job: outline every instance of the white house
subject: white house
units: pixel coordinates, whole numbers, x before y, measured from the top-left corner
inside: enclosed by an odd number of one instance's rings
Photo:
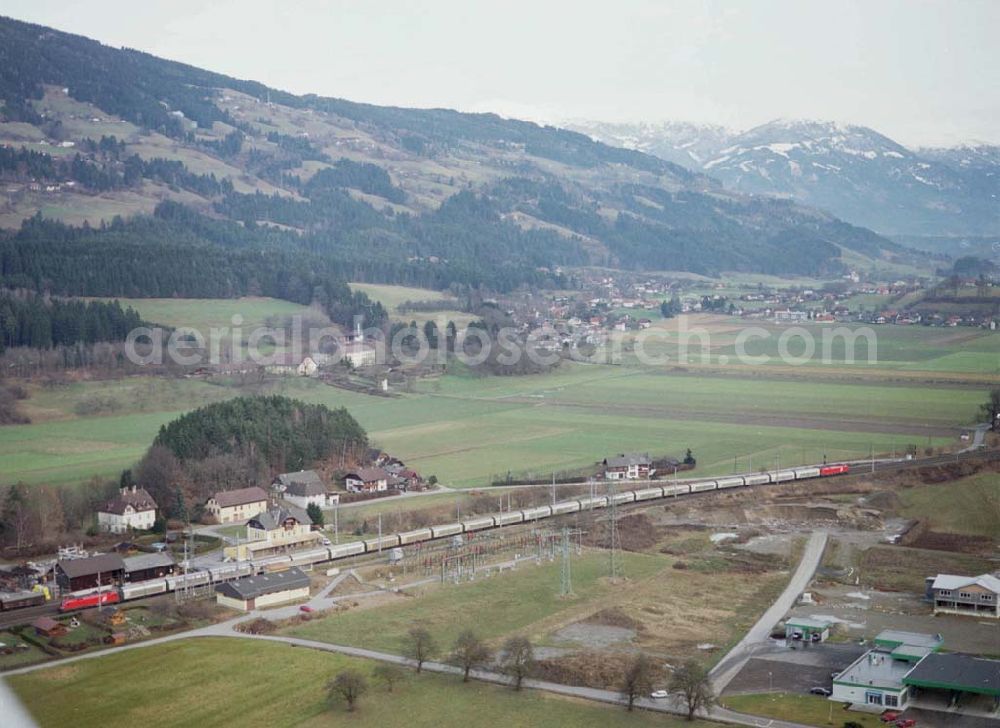
[[[328,494],[325,485],[317,473],[312,470],[305,470],[294,473],[287,473],[278,475],[274,483],[277,488],[282,491],[282,498],[287,502],[305,510],[311,503],[323,508],[339,501],[339,496],[335,494]]]
[[[648,453],[621,453],[616,456],[607,458],[603,462],[605,470],[605,479],[610,480],[628,480],[647,479],[653,474],[652,461]]]
[[[121,488],[119,495],[106,503],[97,513],[99,530],[114,533],[123,533],[129,530],[152,530],[156,517],[157,504],[146,490],[134,486]]]
[[[376,349],[372,346],[360,341],[356,341],[345,344],[343,348],[343,359],[349,363],[351,367],[358,368],[376,365]]]
[[[384,491],[388,489],[389,475],[386,471],[378,467],[368,467],[349,472],[345,477],[345,485],[348,491],[355,492],[371,492]]]

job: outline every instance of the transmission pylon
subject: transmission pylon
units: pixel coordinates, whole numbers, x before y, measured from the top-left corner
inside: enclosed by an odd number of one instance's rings
[[[623,567],[620,556],[620,537],[617,524],[617,507],[615,495],[615,488],[613,482],[609,481],[607,489],[609,525],[608,529],[609,569],[609,576],[612,582],[624,578]]]
[[[568,527],[564,526],[562,529],[562,555],[560,596],[566,597],[573,595],[572,584],[571,570],[570,549],[570,532]]]

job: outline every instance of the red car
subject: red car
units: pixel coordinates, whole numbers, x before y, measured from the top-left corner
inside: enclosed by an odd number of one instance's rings
[[[899,719],[900,713],[896,711],[885,711],[880,717],[881,721],[888,723],[894,722]]]
[[[900,719],[895,722],[895,726],[898,728],[914,728],[916,725],[916,719],[907,718],[905,719]]]
[[[310,613],[314,611],[314,610],[311,606],[307,605],[303,605],[299,607],[301,612]]]

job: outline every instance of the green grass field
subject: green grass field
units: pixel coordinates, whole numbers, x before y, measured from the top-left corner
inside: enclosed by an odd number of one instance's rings
[[[639,451],[680,456],[690,447],[698,460],[695,476],[828,460],[861,459],[873,452],[901,452],[907,445],[938,447],[953,443],[959,428],[973,423],[991,382],[1000,381],[1000,334],[976,329],[931,329],[923,327],[882,327],[878,329],[879,364],[859,370],[843,364],[797,367],[771,364],[717,367],[718,357],[733,351],[741,322],[723,316],[692,317],[690,327],[704,327],[711,335],[711,367],[643,366],[626,350],[620,366],[565,363],[548,375],[480,378],[457,365],[439,379],[418,381],[414,391],[396,399],[372,397],[297,378],[276,379],[244,390],[196,381],[137,377],[115,382],[90,381],[47,387],[30,384],[31,398],[20,405],[33,424],[0,428],[0,482],[73,483],[96,475],[113,477],[140,458],[162,424],[201,404],[261,390],[334,406],[346,406],[368,431],[376,444],[400,456],[426,476],[434,474],[446,485],[477,486],[508,476],[541,478],[589,469],[611,452]],[[235,315],[242,316],[244,337],[255,327],[293,314],[318,315],[310,308],[272,299],[246,298],[234,300],[124,299],[149,320],[171,326],[229,327]],[[405,300],[445,300],[441,292],[397,286],[357,284],[392,310]],[[748,353],[776,355],[779,327],[763,325],[773,336]],[[677,318],[653,325],[660,334],[676,332]],[[661,352],[677,352],[677,343],[666,339]]]
[[[574,597],[562,599],[558,594],[560,564],[552,562],[541,565],[523,564],[518,566],[516,576],[509,572],[473,582],[433,589],[423,595],[378,608],[376,612],[361,610],[314,620],[287,630],[288,634],[313,640],[399,652],[407,631],[416,623],[428,629],[442,649],[449,650],[458,634],[465,629],[473,629],[485,640],[496,640],[522,632],[535,639],[542,635],[533,632],[532,626],[563,611],[570,612],[581,605],[622,589],[606,580],[608,559],[606,554],[595,552],[572,558]],[[640,581],[668,567],[666,561],[657,557],[625,552],[623,556],[624,570],[630,579]],[[371,629],[373,617],[378,619],[379,629]]]
[[[1000,475],[993,473],[983,473],[951,483],[920,486],[898,491],[901,504],[900,514],[908,518],[922,518],[928,521],[932,530],[960,534],[996,537],[1000,520]]]
[[[446,485],[479,486],[510,473],[541,478],[590,467],[610,453],[636,450],[681,456],[690,447],[700,463],[694,474],[718,474],[747,469],[829,460],[863,458],[871,452],[900,452],[907,444],[940,446],[956,441],[947,434],[972,421],[985,390],[886,384],[731,378],[707,374],[664,374],[641,370],[568,364],[552,375],[482,378],[449,375],[436,382],[420,382],[416,392],[397,399],[371,397],[300,378],[277,379],[263,390],[334,406],[346,406],[380,446],[400,456],[426,476],[434,474]],[[0,482],[78,482],[94,475],[113,476],[139,459],[163,423],[200,404],[241,394],[241,390],[197,381],[138,378],[119,383],[90,382],[34,391],[25,408],[34,423],[0,428]]]
[[[458,300],[447,294],[439,291],[402,286],[353,282],[349,284],[353,289],[366,293],[371,299],[381,302],[393,319],[407,322],[414,320],[420,323],[429,320],[436,321],[442,317],[449,321],[453,321],[459,326],[466,324],[475,318],[470,314],[457,311]],[[416,302],[431,301],[454,301],[457,309],[431,312],[400,312],[398,307],[408,301]]]
[[[152,728],[231,726],[235,715],[252,717],[251,722],[267,727],[350,725],[360,728],[405,725],[416,727],[454,726],[491,728],[500,724],[514,728],[595,726],[601,728],[692,725],[701,728],[710,724],[640,712],[630,713],[620,708],[473,682],[464,685],[459,677],[407,672],[404,681],[390,693],[371,678],[374,662],[280,644],[234,638],[198,638],[123,652],[10,678],[10,683],[43,728],[70,726],[145,726]],[[326,702],[325,683],[339,672],[352,667],[367,675],[372,686],[352,715],[342,705]]]
[[[727,696],[721,702],[731,709],[745,713],[783,720],[787,720],[824,728],[831,726],[839,727],[852,720],[865,728],[878,728],[883,725],[878,715],[844,711],[842,706],[834,703],[822,697],[809,695],[795,695],[784,693]]]
[[[289,317],[295,315],[309,316],[316,319],[325,317],[316,309],[282,300],[263,297],[246,297],[235,299],[193,299],[147,298],[140,299],[118,298],[122,305],[133,307],[144,320],[173,328],[188,327],[198,329],[205,337],[209,336],[209,329],[213,327],[229,329],[237,325],[233,317],[242,316],[242,322],[238,324],[242,329],[245,338],[254,328],[267,326],[269,319]]]

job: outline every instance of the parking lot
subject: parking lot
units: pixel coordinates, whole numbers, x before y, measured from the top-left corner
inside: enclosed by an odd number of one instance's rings
[[[795,648],[787,647],[775,643],[751,658],[740,672],[727,687],[726,694],[767,692],[772,689],[793,693],[806,693],[815,686],[830,688],[832,682],[831,673],[838,672],[845,668],[866,651],[865,647],[854,644],[819,644],[804,646],[800,644]]]

